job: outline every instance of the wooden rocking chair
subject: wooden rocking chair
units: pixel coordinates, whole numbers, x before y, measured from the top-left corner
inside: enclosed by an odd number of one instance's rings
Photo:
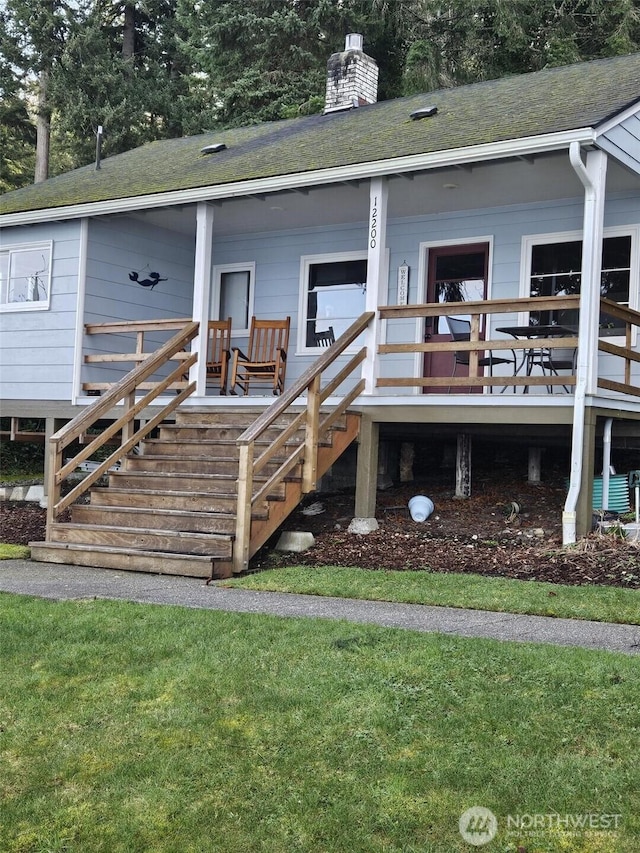
[[[227,395],[227,383],[231,344],[231,317],[226,320],[208,321],[208,328],[206,372],[207,383],[217,380],[220,395]]]
[[[252,316],[247,356],[238,348],[233,348],[230,394],[236,394],[235,386],[239,385],[244,394],[248,394],[250,382],[269,383],[275,396],[280,394],[284,388],[288,342],[290,326],[290,316],[283,320],[259,320]]]

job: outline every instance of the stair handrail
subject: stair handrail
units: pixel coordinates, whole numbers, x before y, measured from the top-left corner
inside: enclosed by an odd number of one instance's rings
[[[198,334],[199,322],[189,321],[180,331],[134,368],[87,408],[50,437],[49,446],[47,517],[47,540],[56,518],[108,470],[196,390],[196,382],[190,383],[170,400],[149,420],[134,432],[134,420],[157,397],[184,374],[198,360],[198,353],[194,351],[151,389],[136,399],[136,390],[142,382],[170,361],[174,355],[184,349]],[[116,433],[121,433],[120,443],[110,455],[62,498],[61,493],[62,483],[79,465],[107,443]],[[63,462],[63,450],[85,433],[99,420],[121,403],[125,405],[123,413],[72,458]]]
[[[335,405],[330,413],[320,420],[320,406],[366,358],[367,348],[362,346],[323,390],[321,384],[322,374],[370,324],[376,312],[365,312],[302,373],[300,377],[239,436],[236,442],[239,452],[239,467],[237,497],[236,533],[234,545],[233,571],[237,573],[247,569],[249,557],[252,506],[258,501],[264,499],[301,460],[303,464],[302,492],[307,494],[316,487],[317,456],[320,438],[364,389],[364,380],[360,379],[351,390]],[[253,478],[298,429],[305,425],[305,442],[295,448],[262,487],[253,495]],[[306,393],[307,405],[255,460],[254,454],[255,443],[275,421]]]

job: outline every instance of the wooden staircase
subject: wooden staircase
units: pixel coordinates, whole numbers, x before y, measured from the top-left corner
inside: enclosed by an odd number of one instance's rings
[[[175,410],[175,422],[161,422],[157,438],[146,438],[122,459],[121,469],[108,471],[108,486],[91,488],[89,502],[71,504],[69,521],[58,521],[48,527],[47,542],[30,543],[32,559],[38,561],[207,578],[229,577],[233,570],[234,544],[237,530],[239,453],[237,440],[256,418],[256,413],[248,410],[200,410],[183,408]],[[278,528],[304,496],[301,460],[252,507],[244,553],[251,557]],[[358,435],[360,416],[347,411],[331,425],[318,446],[316,476],[324,474]],[[298,428],[252,480],[252,493],[257,495],[290,453],[305,443],[305,429]],[[257,453],[271,445],[300,413],[293,412],[280,414],[255,443]]]

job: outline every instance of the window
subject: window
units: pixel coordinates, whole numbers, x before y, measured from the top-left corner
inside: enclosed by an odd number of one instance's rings
[[[581,280],[582,240],[569,240],[562,242],[550,242],[534,244],[531,248],[530,295],[535,296],[571,295],[580,293]],[[626,306],[630,306],[631,294],[630,287],[631,275],[632,241],[630,234],[607,237],[603,240],[602,271],[600,292],[602,296]],[[578,311],[531,311],[530,323],[545,325],[556,323],[571,327],[578,327]],[[600,318],[600,335],[605,336],[624,335],[624,328],[612,317],[603,314]]]
[[[367,259],[360,254],[349,253],[341,255],[307,256],[302,258],[302,316],[300,348],[318,348],[326,334],[333,332],[333,336],[336,340],[365,310],[367,268]]]
[[[24,310],[45,309],[49,307],[51,256],[51,243],[43,243],[9,247],[0,250],[0,306],[2,310]]]
[[[232,318],[232,329],[234,334],[241,334],[249,332],[250,319],[253,313],[255,265],[251,263],[247,264],[219,266],[215,268],[215,288],[211,319],[221,319]],[[216,313],[216,304],[218,308]]]

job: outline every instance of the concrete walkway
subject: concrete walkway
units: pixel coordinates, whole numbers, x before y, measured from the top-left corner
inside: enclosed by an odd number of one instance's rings
[[[285,617],[307,617],[331,619],[452,635],[571,646],[636,654],[640,653],[640,626],[500,613],[486,611],[417,605],[230,589],[196,579],[63,565],[37,563],[27,560],[0,560],[0,591],[60,600],[99,598],[245,613],[259,613]]]

